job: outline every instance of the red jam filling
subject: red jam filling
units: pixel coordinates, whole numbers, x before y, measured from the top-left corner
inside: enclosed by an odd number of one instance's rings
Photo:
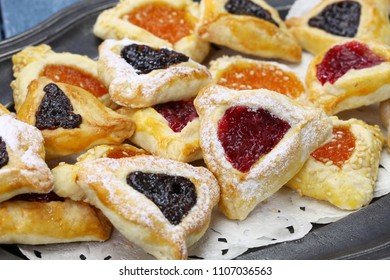
[[[218,137],[225,151],[226,158],[232,165],[236,169],[244,173],[250,170],[251,167],[259,158],[268,153],[276,146],[290,128],[289,123],[276,117],[268,111],[261,108],[257,109],[253,109],[244,106],[230,107],[218,123]]]
[[[357,70],[375,66],[385,61],[385,59],[379,56],[369,49],[367,45],[361,43],[356,41],[353,41],[340,45],[335,46],[327,52],[322,62],[317,65],[317,78],[323,86],[327,82],[333,84],[341,77],[349,71],[353,69]]]
[[[91,75],[80,70],[69,66],[61,65],[49,64],[51,65],[46,65],[41,74],[41,75],[49,78],[56,82],[60,82],[80,87],[87,91],[91,93],[96,97],[99,97],[107,93],[108,93],[108,89],[103,84],[103,83]]]
[[[348,127],[335,127],[333,130],[333,136],[330,142],[327,143],[316,150],[311,154],[312,157],[321,162],[325,164],[329,162],[341,168],[346,161],[350,158],[355,148],[356,142],[355,137]]]
[[[198,117],[196,110],[193,103],[193,99],[188,101],[175,101],[157,105],[153,107],[156,111],[162,115],[168,122],[171,129],[175,132],[180,132],[187,124],[193,120]]]

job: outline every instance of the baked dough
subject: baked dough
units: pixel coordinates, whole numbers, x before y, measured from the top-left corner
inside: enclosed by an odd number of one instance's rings
[[[183,62],[172,65],[167,68],[154,70],[146,74],[137,74],[136,69],[128,63],[121,57],[120,52],[124,47],[132,45],[138,45],[143,46],[143,43],[138,42],[127,39],[118,40],[105,40],[99,47],[99,53],[98,68],[100,76],[109,87],[109,92],[113,101],[123,106],[134,108],[140,108],[152,106],[156,104],[165,103],[171,101],[185,100],[194,97],[203,86],[211,83],[211,75],[206,67],[190,59],[186,62]],[[161,50],[159,48],[148,46],[156,50]]]
[[[318,15],[329,5],[341,2],[352,2],[359,3],[361,7],[361,11],[357,31],[353,38],[359,39],[376,40],[382,41],[386,44],[390,44],[390,28],[388,10],[383,0],[357,0],[351,1],[329,0],[318,1],[320,2],[316,6],[301,17],[294,17],[287,20],[286,24],[297,39],[304,49],[314,54],[316,54],[329,48],[333,45],[352,38],[333,34],[322,29],[310,26],[308,23],[310,19]],[[347,27],[347,23],[342,20],[340,14],[337,18],[338,27],[342,26]]]
[[[195,167],[185,163],[149,156],[136,156],[131,158],[111,159],[100,159],[80,163],[80,171],[77,178],[77,182],[85,192],[90,203],[99,208],[119,231],[128,239],[137,244],[147,252],[159,259],[187,259],[187,247],[199,240],[209,226],[212,209],[217,204],[219,197],[219,189],[218,184],[213,175],[204,167]],[[134,183],[127,183],[127,176],[136,172],[144,173],[154,176],[171,176],[191,183],[195,189],[196,201],[188,210],[179,223],[173,223],[152,200],[136,189]],[[178,195],[185,186],[172,182],[172,187]],[[144,187],[151,188],[159,193],[156,183]],[[165,198],[169,199],[176,194],[169,192]],[[162,196],[167,192],[161,191]],[[163,187],[168,186],[163,183]]]
[[[5,201],[19,194],[28,193],[45,193],[50,191],[53,187],[53,177],[45,161],[45,156],[44,141],[40,131],[34,127],[21,121],[17,120],[13,114],[0,115],[0,141],[6,152],[1,149],[0,158],[1,165],[0,166],[0,202]]]
[[[27,98],[18,112],[17,117],[21,120],[32,125],[37,125],[37,113],[42,103],[43,98],[48,95],[45,92],[45,86],[50,85],[57,89],[57,92],[64,94],[67,98],[73,108],[72,112],[64,112],[66,119],[79,115],[81,119],[81,123],[77,126],[73,128],[66,128],[60,127],[53,129],[48,129],[44,127],[41,131],[45,141],[46,154],[48,159],[56,158],[81,152],[99,144],[119,144],[132,135],[134,130],[134,123],[127,117],[117,113],[105,106],[89,93],[81,88],[67,84],[59,83],[55,83],[49,79],[42,77],[31,82],[29,88]],[[54,118],[63,105],[48,105],[47,111],[54,110],[48,118]]]
[[[29,46],[12,56],[13,67],[13,71],[15,79],[11,83],[16,111],[18,111],[26,98],[28,87],[31,81],[45,75],[51,75],[47,78],[50,78],[57,82],[65,82],[73,84],[75,86],[79,86],[90,92],[95,96],[103,103],[107,106],[111,106],[115,105],[110,100],[107,87],[100,81],[97,70],[97,65],[95,61],[86,56],[82,55],[65,52],[58,53],[53,51],[49,45],[43,44],[36,46]],[[84,76],[84,80],[79,79],[80,76]],[[70,75],[77,76],[73,79]]]
[[[383,126],[386,128],[387,132],[387,148],[390,153],[390,99],[387,100],[380,103],[380,115]]]
[[[313,155],[309,157],[302,169],[285,185],[298,191],[302,196],[309,196],[321,200],[327,201],[342,209],[349,210],[356,210],[368,204],[372,199],[379,166],[379,160],[384,140],[381,132],[378,126],[371,126],[362,121],[355,119],[351,119],[346,121],[340,120],[336,117],[331,117],[334,128],[347,128],[355,139],[354,146],[349,147],[348,141],[338,142],[339,147],[333,147],[332,151],[334,154],[339,153],[346,149],[352,154],[341,163],[335,163],[329,158],[318,160]],[[339,131],[334,134],[332,141],[337,141],[337,138],[343,137],[343,131]]]
[[[244,220],[255,207],[278,190],[297,173],[311,153],[331,136],[331,123],[327,116],[320,110],[309,107],[303,107],[293,100],[281,94],[264,89],[254,90],[233,90],[220,86],[209,86],[201,91],[195,101],[195,105],[199,114],[201,123],[200,130],[200,143],[203,153],[203,157],[207,166],[215,175],[221,187],[221,198],[218,206],[228,218],[233,219]],[[250,167],[249,171],[243,172],[239,171],[228,158],[219,136],[219,124],[230,108],[244,107],[251,111],[262,109],[271,115],[287,123],[290,127],[270,151],[259,157]],[[243,135],[243,126],[236,129]],[[243,142],[248,139],[244,138],[233,143]],[[238,146],[234,146],[235,151],[240,148]],[[254,134],[252,129],[248,132]]]
[[[10,112],[4,105],[0,104],[0,115],[9,114],[10,114]]]
[[[276,62],[257,60],[236,55],[234,56],[223,56],[211,61],[209,69],[215,83],[232,89],[241,90],[259,89],[263,88],[281,93],[304,104],[307,100],[306,88],[305,84],[297,74],[286,65]]]
[[[66,198],[64,201],[54,201],[46,202],[14,200],[7,201],[0,204],[0,244],[23,244],[36,245],[41,244],[64,243],[80,241],[105,241],[110,237],[112,226],[105,216],[97,209],[83,202],[76,202]]]
[[[306,77],[306,83],[309,93],[309,100],[314,106],[324,109],[327,114],[332,115],[345,110],[352,109],[376,103],[390,98],[390,47],[386,45],[372,41],[352,40],[333,46],[330,50],[324,51],[315,56],[309,65]],[[343,46],[355,42],[367,46],[374,54],[382,58],[384,62],[372,67],[357,70],[351,69],[333,83],[327,82],[322,85],[317,76],[317,67],[324,59],[327,53],[336,47]]]
[[[199,36],[205,40],[228,47],[234,50],[247,54],[268,58],[281,59],[292,62],[300,62],[301,58],[301,48],[298,42],[290,32],[280,18],[276,9],[269,5],[265,1],[257,0],[252,0],[242,1],[238,4],[254,5],[259,6],[269,14],[274,23],[264,19],[253,16],[228,13],[225,6],[229,0],[202,0],[200,5],[201,13],[198,31]],[[238,1],[229,1],[233,3]]]
[[[117,112],[128,116],[135,124],[136,128],[134,133],[129,140],[136,145],[141,147],[154,155],[174,160],[185,162],[191,162],[202,158],[202,154],[199,142],[199,129],[200,125],[199,118],[197,117],[188,123],[180,132],[176,132],[171,129],[165,117],[158,112],[155,108],[150,107],[148,108],[140,109],[120,108]]]
[[[92,148],[78,157],[75,164],[70,164],[62,162],[51,170],[54,177],[54,186],[53,191],[61,197],[68,197],[75,201],[82,201],[86,199],[85,194],[80,188],[76,182],[77,175],[79,170],[79,162],[88,161],[100,158],[114,158],[131,157],[137,155],[144,155],[149,153],[144,150],[128,144],[122,144],[120,145],[100,145]]]
[[[209,43],[200,39],[197,35],[196,31],[199,15],[199,4],[190,0],[141,0],[137,1],[127,0],[122,0],[114,7],[104,11],[99,15],[93,29],[94,34],[98,37],[104,39],[121,39],[126,38],[150,44],[172,48],[187,55],[196,61],[201,62],[206,57],[210,50]],[[184,36],[177,40],[163,34],[156,34],[156,29],[160,30],[164,28],[169,28],[163,33],[171,33],[174,26],[170,26],[169,21],[175,19],[172,15],[175,11],[175,15],[183,13],[185,18],[189,23],[190,30],[186,36],[187,31],[182,28],[178,32],[184,33]],[[151,8],[155,5],[155,9],[160,9],[160,12],[152,13],[158,20],[150,18],[151,14],[142,15],[155,24],[149,30],[132,23],[128,20],[128,14],[142,8],[150,13]],[[168,17],[164,12],[164,7],[173,10]],[[184,22],[177,25],[183,26]]]

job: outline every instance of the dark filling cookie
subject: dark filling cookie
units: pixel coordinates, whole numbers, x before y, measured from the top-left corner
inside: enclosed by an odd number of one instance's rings
[[[71,129],[79,127],[82,121],[81,115],[73,113],[73,107],[69,99],[59,87],[52,82],[44,87],[45,94],[38,109],[36,113],[36,122],[35,126],[40,130],[47,129],[53,130],[61,127],[67,129]]]
[[[164,174],[145,173],[138,171],[128,174],[127,179],[127,183],[132,187],[144,195],[156,204],[163,214],[171,224],[178,225],[196,203],[197,198],[195,186],[189,179],[181,176],[172,176]]]
[[[9,158],[8,153],[6,148],[6,144],[3,140],[1,136],[0,137],[0,168],[8,164]]]
[[[185,55],[165,48],[158,49],[154,49],[150,47],[145,45],[131,44],[123,48],[120,54],[122,58],[134,68],[136,69],[137,74],[145,74],[149,73],[154,70],[165,69],[172,65],[178,64],[183,62],[187,62],[190,58]]]

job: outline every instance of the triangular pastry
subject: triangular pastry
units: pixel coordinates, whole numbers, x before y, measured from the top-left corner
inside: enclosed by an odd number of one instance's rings
[[[362,121],[355,119],[350,119],[345,121],[341,120],[336,117],[331,117],[333,124],[333,135],[331,140],[320,147],[313,152],[300,171],[286,185],[291,188],[297,190],[302,196],[309,196],[321,200],[327,201],[342,209],[349,210],[356,210],[368,204],[372,199],[379,166],[379,160],[384,140],[381,132],[378,126],[371,126]]]
[[[199,142],[199,128],[200,124],[198,115],[192,100],[175,101],[157,105],[151,107],[140,109],[122,108],[116,111],[127,116],[135,123],[136,128],[134,133],[129,140],[136,145],[141,147],[154,155],[183,162],[191,162],[202,158],[202,154]]]
[[[16,115],[19,119],[40,129],[45,140],[45,146],[47,158],[54,158],[77,153],[99,144],[119,144],[131,136],[134,130],[134,123],[127,117],[117,113],[105,106],[89,93],[81,88],[67,84],[54,82],[47,78],[43,77],[31,82],[29,87],[29,91],[25,101]]]
[[[260,203],[278,190],[297,173],[311,153],[331,136],[331,122],[322,110],[302,106],[286,96],[265,89],[253,90],[234,90],[219,86],[209,86],[202,90],[194,101],[201,120],[200,139],[204,160],[209,169],[214,173],[221,187],[221,198],[218,206],[228,218],[243,220]]]
[[[40,131],[36,128],[30,125],[15,119],[14,114],[0,114],[0,202],[5,201],[17,195],[27,193],[46,193],[52,190],[53,186],[53,177],[48,166],[45,162],[45,157],[44,140]]]
[[[78,175],[77,182],[86,194],[89,202],[101,210],[118,230],[128,239],[137,244],[147,252],[159,259],[184,259],[188,258],[187,247],[199,240],[209,226],[212,210],[219,200],[219,187],[212,173],[205,168],[192,166],[188,164],[152,156],[136,156],[131,158],[111,159],[106,158],[81,163]]]
[[[168,47],[185,54],[194,60],[200,62],[206,57],[210,49],[209,43],[200,39],[197,35],[196,30],[199,18],[199,4],[191,0],[140,0],[136,1],[128,0],[121,0],[115,7],[103,11],[98,17],[93,29],[94,34],[103,39],[119,39],[127,38],[145,43]]]
[[[390,44],[390,27],[388,10],[384,0],[355,0],[351,1],[347,0],[324,0],[319,2],[316,6],[300,17],[293,17],[287,20],[286,24],[305,50],[310,52],[316,54],[329,48],[333,45],[353,38],[371,40],[380,40],[386,44]]]
[[[340,44],[334,45],[328,50],[322,52],[315,56],[309,65],[306,77],[306,83],[309,93],[308,99],[314,106],[324,109],[327,114],[332,115],[344,110],[352,109],[390,99],[390,47],[386,45],[372,41],[351,40]]]
[[[281,59],[292,62],[300,62],[301,58],[301,48],[298,42],[290,32],[280,18],[276,9],[269,5],[265,1],[259,0],[202,0],[200,4],[201,12],[200,21],[198,29],[199,36],[205,40],[224,46],[243,53],[268,58]]]
[[[162,47],[156,47],[139,42],[126,39],[118,40],[106,40],[99,47],[99,56],[98,65],[99,73],[102,78],[109,87],[109,92],[113,101],[125,107],[138,108],[148,107],[157,104],[193,98],[202,87],[211,83],[211,75],[206,67],[194,61],[185,55],[168,48]]]
[[[67,52],[54,52],[51,47],[45,44],[35,46],[30,46],[15,54],[12,58],[15,79],[10,83],[13,90],[14,104],[15,110],[18,111],[25,99],[28,91],[28,87],[31,81],[43,76],[51,79],[55,82],[65,83],[80,87],[89,92],[96,97],[103,103],[108,106],[113,105],[109,98],[108,89],[99,78],[97,68],[97,62],[84,55],[74,54]]]

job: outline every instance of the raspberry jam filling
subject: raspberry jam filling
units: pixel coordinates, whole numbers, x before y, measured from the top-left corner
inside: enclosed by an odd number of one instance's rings
[[[36,113],[36,122],[35,126],[40,130],[47,129],[51,130],[59,128],[70,129],[76,128],[80,126],[82,119],[81,115],[73,113],[73,107],[69,99],[59,87],[53,83],[50,83],[44,87],[45,94],[41,101],[41,103]]]
[[[385,61],[386,60],[376,54],[365,44],[356,41],[352,41],[344,44],[332,47],[325,55],[321,63],[317,65],[317,78],[323,86],[327,82],[334,84],[336,81],[350,70],[356,70],[373,67]]]
[[[321,29],[329,33],[339,36],[353,38],[357,33],[360,21],[361,11],[361,3],[354,1],[341,1],[329,5],[324,8],[323,11],[314,17],[310,18],[307,25]]]
[[[163,174],[146,173],[138,171],[128,174],[126,183],[155,203],[171,224],[178,225],[181,221],[188,213],[196,203],[197,197],[195,186],[189,179],[181,176],[174,176]]]
[[[248,172],[254,163],[260,158],[271,151],[279,142],[290,128],[289,123],[276,117],[268,111],[261,108],[257,109],[253,109],[243,106],[230,107],[218,123],[218,137],[224,149],[227,160],[231,163],[233,167],[243,173]]]
[[[11,199],[14,200],[18,200],[32,202],[46,202],[46,203],[54,201],[64,201],[64,198],[60,197],[56,194],[54,192],[51,192],[47,193],[31,193],[21,194],[16,196]]]
[[[0,137],[0,168],[1,168],[8,164],[9,160],[9,156],[6,148],[6,144],[3,140],[1,136]]]
[[[126,46],[122,49],[120,54],[123,59],[135,69],[137,74],[145,74],[149,73],[154,70],[165,69],[172,65],[178,64],[183,62],[187,62],[190,58],[185,55],[165,48],[157,49],[152,48],[146,45],[131,44]]]
[[[356,143],[355,137],[348,127],[341,126],[333,128],[333,135],[331,141],[322,146],[314,151],[311,155],[313,158],[325,164],[333,164],[341,168],[348,159],[350,158],[354,151]]]
[[[91,75],[79,69],[64,65],[60,65],[50,64],[45,66],[45,67],[39,76],[45,76],[56,82],[60,82],[69,84],[80,87],[87,91],[91,93],[96,97],[99,97],[109,92],[108,91],[107,87],[100,81]]]
[[[167,4],[155,2],[143,5],[136,8],[129,13],[124,15],[123,18],[131,23],[144,29],[156,36],[173,44],[182,38],[192,34],[195,26],[194,21],[188,13],[183,9],[176,8]]]
[[[286,72],[274,65],[263,64],[263,65],[243,63],[238,63],[226,69],[219,79],[218,84],[237,90],[245,90],[265,88],[266,89],[275,91],[293,98],[301,95],[304,91],[304,86],[294,75]]]
[[[193,120],[198,117],[196,110],[193,103],[193,99],[188,101],[175,101],[157,105],[153,107],[156,111],[162,115],[168,122],[169,126],[173,131],[178,133],[182,131],[182,130],[187,124]]]

